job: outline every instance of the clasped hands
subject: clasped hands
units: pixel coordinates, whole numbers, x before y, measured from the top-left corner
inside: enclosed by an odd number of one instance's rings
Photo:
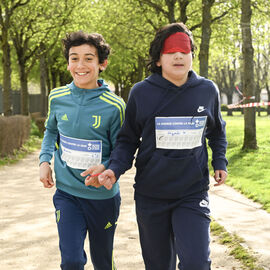
[[[112,185],[116,182],[116,178],[114,172],[111,170],[110,169],[106,170],[103,164],[99,164],[101,165],[98,165],[91,167],[83,172],[81,174],[82,177],[86,177],[85,180],[85,185],[88,186],[93,186],[97,188],[103,186],[107,189],[109,190],[114,186]]]

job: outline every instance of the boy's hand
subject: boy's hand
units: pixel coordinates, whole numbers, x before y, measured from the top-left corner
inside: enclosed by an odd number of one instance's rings
[[[50,188],[54,186],[54,182],[52,176],[52,171],[50,166],[48,162],[44,162],[40,164],[40,180],[43,184],[45,188]]]
[[[85,185],[88,186],[90,185],[95,187],[98,188],[102,186],[99,182],[98,180],[98,176],[91,177],[93,176],[90,175],[94,175],[99,174],[105,170],[105,168],[103,164],[98,165],[94,166],[93,166],[89,168],[80,174],[84,177],[87,176],[85,179]]]
[[[214,178],[217,183],[215,184],[214,185],[214,186],[218,186],[224,184],[226,180],[227,176],[227,172],[223,170],[216,170],[215,173]]]
[[[110,190],[113,186],[113,185],[116,181],[117,180],[113,171],[109,169],[107,170],[105,170],[102,174],[98,176],[99,183],[105,187],[106,189]]]

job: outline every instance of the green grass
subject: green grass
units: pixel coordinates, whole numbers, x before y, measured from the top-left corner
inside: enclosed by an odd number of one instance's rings
[[[230,255],[231,255],[235,258],[240,261],[243,266],[244,269],[251,270],[262,270],[265,269],[259,266],[258,265],[258,261],[256,257],[257,256],[254,256],[252,251],[248,249],[243,246],[244,241],[241,238],[234,234],[230,234],[220,225],[213,220],[212,219],[211,226],[211,232],[212,234],[217,236],[220,243],[227,246],[228,247],[230,251]]]
[[[224,116],[227,126],[226,130],[228,143],[227,155],[226,155],[229,162],[228,169],[228,178],[226,183],[232,186],[236,189],[240,191],[247,197],[262,204],[263,208],[270,213],[270,117],[265,115],[260,117],[256,117],[256,132],[258,149],[254,150],[242,150],[244,135],[244,120],[243,115],[234,113],[234,116]]]

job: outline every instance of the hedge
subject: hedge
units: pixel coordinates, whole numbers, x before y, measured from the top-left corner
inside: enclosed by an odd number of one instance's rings
[[[8,155],[13,154],[14,150],[19,149],[26,141],[29,137],[30,134],[31,120],[29,116],[15,115],[13,116],[6,117],[4,116],[0,116],[0,156],[3,157]]]

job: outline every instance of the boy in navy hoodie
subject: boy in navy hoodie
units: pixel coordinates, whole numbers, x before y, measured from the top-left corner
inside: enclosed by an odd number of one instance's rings
[[[213,82],[197,75],[192,69],[192,61],[194,54],[194,46],[192,34],[183,23],[173,23],[162,28],[158,31],[150,46],[150,60],[149,67],[152,75],[135,85],[131,91],[126,110],[126,117],[117,139],[116,146],[111,156],[108,169],[99,176],[99,182],[109,189],[113,187],[119,176],[132,166],[135,152],[138,148],[136,159],[135,193],[136,211],[143,257],[146,270],[176,270],[176,253],[180,261],[178,267],[182,270],[210,270],[209,247],[210,239],[209,235],[210,215],[208,194],[209,184],[209,175],[206,139],[212,150],[212,163],[215,173],[214,177],[218,185],[224,184],[227,175],[226,168],[227,162],[225,155],[227,144],[225,130],[225,123],[222,119],[220,111],[219,91]]]
[[[86,254],[84,250],[84,243],[87,233],[89,237],[91,258],[95,270],[110,270],[115,269],[113,257],[113,240],[120,207],[120,196],[118,183],[110,191],[99,184],[96,175],[104,170],[108,164],[110,154],[115,144],[117,134],[123,122],[125,106],[123,100],[111,92],[107,85],[102,79],[98,79],[99,73],[105,70],[110,50],[109,46],[100,34],[89,34],[79,31],[67,35],[63,40],[64,52],[68,64],[67,68],[73,77],[73,82],[65,86],[54,89],[50,92],[48,115],[45,125],[46,129],[40,155],[40,180],[46,188],[53,188],[54,182],[50,165],[50,161],[54,153],[54,167],[56,183],[56,190],[53,200],[55,208],[61,255],[61,270],[83,270],[87,260]],[[55,144],[60,136],[60,143],[55,152]]]

